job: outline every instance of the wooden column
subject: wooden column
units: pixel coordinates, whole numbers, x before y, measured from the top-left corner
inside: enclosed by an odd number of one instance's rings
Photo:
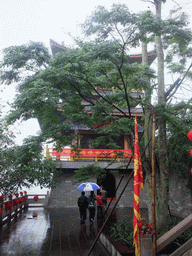
[[[155,193],[156,185],[155,168],[155,138],[156,120],[156,115],[157,114],[153,113],[153,120],[152,137],[152,225],[154,230],[153,235],[153,256],[156,256],[156,247],[157,249],[156,240],[156,221],[155,200]]]

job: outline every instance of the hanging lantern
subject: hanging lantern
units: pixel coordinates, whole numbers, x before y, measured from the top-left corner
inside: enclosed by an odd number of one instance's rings
[[[192,131],[191,129],[188,133],[188,135],[187,135],[189,140],[192,141]]]
[[[39,200],[37,199],[39,199],[37,195],[35,197],[34,195],[34,200],[37,201]]]
[[[13,200],[13,205],[16,206],[19,204],[19,201],[16,199]]]
[[[12,206],[12,204],[8,201],[9,202],[5,203],[5,209],[7,210],[11,210]]]
[[[23,199],[19,199],[19,204],[22,204],[23,203]]]
[[[23,201],[27,201],[27,196],[24,196],[23,199]]]

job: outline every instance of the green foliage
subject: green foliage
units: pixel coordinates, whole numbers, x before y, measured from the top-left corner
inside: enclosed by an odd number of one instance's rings
[[[110,229],[111,235],[116,241],[120,241],[122,242],[130,248],[133,248],[133,226],[132,221],[125,220],[121,220],[113,225]],[[165,251],[167,250],[165,249],[171,248],[171,247],[175,249],[175,247],[179,247],[187,241],[192,238],[192,228],[190,227],[170,243],[164,250]],[[165,229],[161,230],[162,229],[158,230],[157,229],[158,239],[165,234],[174,227],[181,221],[181,219],[174,217],[169,217],[168,221],[167,226]]]
[[[110,229],[112,239],[113,237],[116,241],[120,241],[122,242],[130,248],[134,248],[133,245],[133,223],[130,221],[126,220],[122,220],[117,223],[115,223]]]
[[[3,71],[1,77],[1,81],[6,83],[9,84],[13,82],[17,82],[21,80],[23,80],[24,71],[32,72],[36,71],[36,72],[42,67],[46,67],[50,59],[50,56],[48,50],[41,44],[43,43],[30,42],[28,45],[14,46],[9,47],[4,49],[3,52],[4,57],[3,61],[0,66]]]
[[[177,248],[184,244],[186,242],[190,239],[191,239],[192,235],[192,227],[190,227],[170,243],[164,250],[166,250],[168,248],[174,247],[173,248],[177,247]],[[169,217],[167,227],[165,229],[161,230],[157,230],[158,236],[159,239],[162,236],[178,224],[181,220],[180,218],[174,217]]]
[[[45,159],[42,155],[42,141],[37,137],[32,137],[25,140],[23,145],[19,146],[15,145],[13,141],[13,136],[11,132],[4,126],[4,121],[0,119],[0,176],[1,180],[0,187],[0,194],[7,194],[12,193],[18,190],[21,186],[25,186],[29,187],[34,183],[43,187],[54,187],[58,181],[59,173],[56,169],[56,163],[50,160]]]
[[[85,166],[80,167],[78,170],[75,170],[75,179],[77,179],[79,181],[84,181],[90,178],[91,177],[99,178],[97,177],[99,177],[104,179],[106,175],[106,171],[102,168],[94,165],[92,164],[85,167]]]
[[[77,170],[75,170],[75,179],[79,181],[85,181],[93,177],[97,179],[98,179],[98,183],[101,184],[103,180],[105,180],[107,174],[107,170],[97,166],[93,164],[90,165],[81,167]],[[117,170],[110,170],[110,173],[115,174],[119,173],[118,172]]]
[[[32,42],[28,45],[16,46],[5,49],[3,62],[1,64],[2,73],[1,80],[8,84],[18,80],[17,94],[10,113],[7,118],[7,123],[11,124],[20,119],[25,120],[37,117],[43,130],[39,138],[40,142],[48,140],[55,142],[56,149],[71,144],[72,139],[76,139],[77,135],[70,132],[80,126],[86,127],[87,130],[93,130],[101,136],[93,142],[95,146],[105,145],[105,148],[119,149],[114,141],[122,135],[130,134],[133,130],[132,108],[139,106],[148,107],[148,101],[144,98],[133,98],[133,92],[142,92],[149,91],[153,92],[153,87],[148,81],[156,78],[153,70],[147,66],[136,63],[131,63],[130,58],[131,49],[139,45],[141,41],[153,42],[155,35],[161,35],[164,48],[168,54],[166,60],[171,71],[178,74],[185,74],[187,59],[191,57],[192,51],[189,45],[192,38],[191,30],[187,26],[187,21],[185,15],[179,15],[171,19],[161,20],[156,17],[150,12],[131,14],[126,5],[114,4],[109,11],[100,5],[96,10],[85,22],[83,26],[85,34],[92,37],[87,37],[87,42],[77,41],[77,47],[63,52],[54,57],[50,58],[48,51],[42,44]],[[180,135],[186,133],[191,124],[190,114],[191,110],[191,101],[187,104],[173,105],[167,103],[155,106],[154,110],[157,114],[157,120],[162,119],[167,122],[168,145],[170,150],[170,168],[186,168],[186,164],[182,162],[187,148],[182,151],[183,158],[176,158],[181,160],[182,165],[174,165],[175,159],[172,155],[178,155],[171,146],[175,136],[180,139]],[[40,152],[40,146],[34,147],[26,141],[27,147],[22,148],[18,159],[23,162],[21,169],[18,163],[18,170],[24,175],[28,163],[31,176],[33,171],[37,175],[38,166],[33,163],[41,163]],[[37,161],[32,160],[29,154],[25,153],[26,157],[22,158],[22,152],[28,149]],[[87,178],[94,169],[93,167],[89,170],[84,170],[82,175]],[[176,91],[177,88],[166,98],[170,100]],[[189,70],[186,75],[191,78],[192,74]],[[36,140],[33,144],[41,145]],[[35,176],[30,179],[34,182]],[[41,180],[43,184],[49,183]],[[82,176],[79,172],[78,178]],[[52,174],[48,172],[48,177]]]
[[[38,184],[42,187],[51,187],[55,186],[55,185],[58,180],[59,171],[56,168],[56,162],[53,161],[42,156],[43,146],[41,140],[37,137],[34,136],[24,140],[24,142],[22,146],[18,146],[16,152],[16,160],[14,164],[15,166],[15,172],[17,172],[17,185],[18,187],[24,184],[25,186],[29,186],[34,183]]]
[[[122,51],[119,47],[118,43],[114,41],[106,41],[99,44],[95,42],[91,43],[79,43],[79,48],[68,50],[53,58],[49,63],[49,67],[28,77],[18,85],[18,94],[15,101],[12,105],[12,109],[7,118],[8,123],[12,123],[21,118],[25,120],[36,117],[40,122],[44,138],[50,138],[57,143],[56,147],[61,147],[69,144],[72,139],[72,137],[69,131],[72,124],[80,124],[92,129],[94,124],[100,122],[107,122],[112,119],[113,124],[97,128],[97,132],[113,134],[113,137],[118,137],[121,133],[130,132],[131,122],[125,120],[128,119],[123,106],[127,107],[132,101],[134,105],[137,105],[137,100],[132,98],[131,89],[141,90],[146,89],[149,85],[147,77],[153,77],[153,73],[149,67],[141,66],[137,64],[129,64],[129,57],[123,48],[123,59],[122,56]],[[116,148],[113,138],[109,138],[107,147]],[[108,95],[94,88],[101,87],[106,90],[110,90]],[[124,122],[120,115],[114,116],[110,114],[115,111],[119,112],[124,116]],[[85,106],[87,101],[90,107]],[[120,128],[118,132],[117,126]]]
[[[71,152],[72,152],[76,155],[74,156],[78,158],[81,154],[81,148],[80,150],[79,145],[72,145],[72,149]]]
[[[113,4],[111,8],[112,9],[108,11],[104,6],[98,6],[98,7],[94,13],[89,17],[88,17],[83,26],[84,30],[85,31],[87,35],[96,35],[98,41],[104,40],[108,38],[116,38],[117,41],[122,43],[122,41],[130,46],[134,46],[138,45],[138,42],[140,38],[138,34],[137,26],[137,22],[136,15],[130,13],[126,5],[117,4]],[[117,38],[116,36],[118,33],[119,37]]]

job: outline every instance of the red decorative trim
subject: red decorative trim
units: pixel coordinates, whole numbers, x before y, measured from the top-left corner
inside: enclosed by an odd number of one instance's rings
[[[80,149],[80,152],[78,153],[78,157],[90,157],[107,158],[111,158],[116,156],[120,158],[130,158],[132,153],[131,150],[126,150],[120,149],[122,150],[106,149]],[[52,156],[60,157],[61,156],[67,156],[71,157],[76,156],[74,152],[73,152],[71,148],[64,148],[59,151],[52,151]]]

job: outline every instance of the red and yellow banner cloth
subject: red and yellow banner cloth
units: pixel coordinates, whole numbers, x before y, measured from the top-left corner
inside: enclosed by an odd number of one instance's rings
[[[78,155],[80,157],[101,157],[105,158],[114,157],[118,155],[119,155],[120,158],[130,158],[132,153],[131,154],[131,150],[127,150],[121,149],[122,150],[106,149],[80,149],[80,151]],[[64,148],[59,151],[52,151],[52,156],[71,156],[69,157],[75,156],[75,154],[72,150],[72,148]]]
[[[138,225],[141,218],[140,213],[140,207],[139,209],[140,201],[140,190],[143,189],[143,174],[142,169],[141,158],[139,150],[138,135],[137,116],[136,114],[135,119],[135,134],[134,153],[134,204],[133,223],[133,244],[135,247],[135,255],[137,256],[141,256],[140,245],[139,229]]]

